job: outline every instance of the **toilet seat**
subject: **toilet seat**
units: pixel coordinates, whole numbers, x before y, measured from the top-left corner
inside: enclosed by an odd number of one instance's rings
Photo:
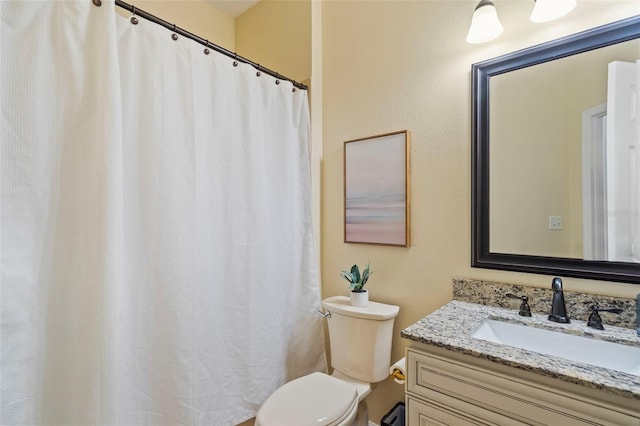
[[[313,373],[287,383],[278,389],[267,399],[258,412],[255,425],[266,426],[335,426],[346,424],[355,417],[358,405],[358,396],[356,388],[347,383],[323,373]]]

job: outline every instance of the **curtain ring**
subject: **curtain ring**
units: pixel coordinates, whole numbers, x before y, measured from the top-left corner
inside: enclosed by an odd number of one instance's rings
[[[261,64],[256,64],[258,68],[257,69],[256,76],[259,77],[261,76],[260,65]]]
[[[174,41],[177,40],[178,40],[178,36],[179,35],[175,34],[176,29],[176,25],[174,24],[173,23],[173,27],[172,31],[174,31],[174,32],[171,37]]]
[[[132,6],[133,10],[132,11],[132,15],[130,19],[130,21],[133,25],[137,25],[139,21],[135,15],[136,15],[136,10],[135,6]]]
[[[92,1],[94,5],[100,7],[102,5],[102,1],[100,0],[94,0]]]
[[[205,55],[209,55],[210,51],[208,48],[209,43],[207,39],[206,41],[206,45],[205,46],[204,53]]]
[[[236,67],[238,66],[237,55],[237,53],[234,53],[234,59],[233,66]]]

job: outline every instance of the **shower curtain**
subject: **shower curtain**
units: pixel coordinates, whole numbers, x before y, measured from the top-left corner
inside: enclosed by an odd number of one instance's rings
[[[206,55],[202,46],[141,18],[137,26],[116,14],[114,3],[103,0],[101,8],[88,1],[0,1],[0,367],[0,425],[233,425],[253,416],[267,396],[287,380],[326,368],[320,305],[318,269],[310,213],[309,120],[306,92],[268,76],[215,52]]]

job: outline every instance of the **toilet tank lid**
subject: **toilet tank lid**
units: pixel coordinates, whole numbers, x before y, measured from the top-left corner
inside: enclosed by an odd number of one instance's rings
[[[396,317],[399,311],[399,307],[394,305],[390,305],[382,303],[370,301],[366,307],[356,307],[352,306],[348,297],[342,296],[335,296],[322,300],[322,306],[329,311],[352,317],[375,320],[388,320]]]

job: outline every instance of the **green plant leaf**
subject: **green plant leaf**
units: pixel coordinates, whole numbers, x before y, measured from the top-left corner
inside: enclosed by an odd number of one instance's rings
[[[360,283],[361,281],[361,276],[357,264],[354,264],[351,269],[351,274],[353,278],[353,280],[352,282],[356,283]]]
[[[364,286],[373,272],[374,271],[370,271],[370,262],[369,262],[363,272],[362,277],[362,285]]]
[[[350,273],[346,271],[342,271],[339,275],[350,283],[352,283],[352,277]]]

